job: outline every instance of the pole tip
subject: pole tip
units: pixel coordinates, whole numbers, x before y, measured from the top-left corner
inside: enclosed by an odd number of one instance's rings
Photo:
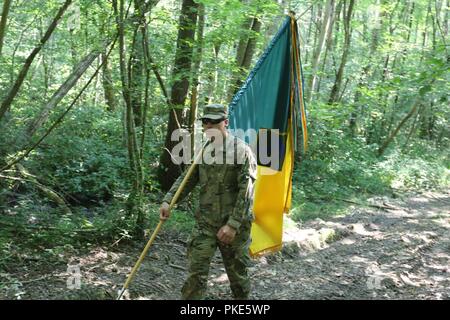
[[[128,289],[124,289],[124,288],[118,291],[118,295],[116,300],[130,300],[130,297]]]

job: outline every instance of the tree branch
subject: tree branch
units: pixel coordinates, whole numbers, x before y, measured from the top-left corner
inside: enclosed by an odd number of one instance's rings
[[[61,6],[59,10],[43,37],[38,44],[27,58],[15,82],[2,102],[0,108],[0,122],[3,117],[10,107],[12,102],[16,96],[19,91],[22,84],[26,76],[33,61],[36,56],[50,37],[54,31],[59,21],[63,15],[66,10],[72,2],[72,0],[66,0],[62,7]]]

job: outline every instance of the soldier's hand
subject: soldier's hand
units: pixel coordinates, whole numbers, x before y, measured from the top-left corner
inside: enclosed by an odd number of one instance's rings
[[[233,228],[227,225],[225,225],[218,231],[217,236],[217,238],[222,242],[226,244],[231,244],[234,239],[236,234],[236,230]]]
[[[169,204],[167,202],[163,202],[160,208],[160,219],[162,220],[166,220],[168,219],[170,215],[170,211]]]

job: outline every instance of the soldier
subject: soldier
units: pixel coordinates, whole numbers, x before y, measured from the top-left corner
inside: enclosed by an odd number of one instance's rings
[[[250,260],[249,256],[250,234],[251,224],[253,220],[252,208],[253,196],[253,187],[256,177],[256,162],[250,147],[243,141],[232,135],[227,129],[228,122],[226,106],[215,104],[205,106],[202,122],[205,135],[209,140],[203,151],[203,161],[195,167],[194,171],[185,186],[178,201],[187,196],[198,183],[200,187],[199,205],[195,213],[196,223],[191,235],[187,250],[188,264],[188,277],[182,288],[182,299],[203,299],[206,291],[210,263],[218,246],[221,253],[229,280],[234,299],[248,299],[250,291],[250,283],[247,270]],[[187,172],[187,169],[178,179],[164,198],[160,210],[160,218],[165,221],[170,215],[169,204]]]

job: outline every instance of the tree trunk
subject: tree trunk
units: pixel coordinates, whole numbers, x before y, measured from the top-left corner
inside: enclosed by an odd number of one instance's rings
[[[434,133],[435,129],[434,127],[436,118],[433,112],[434,103],[432,100],[429,105],[429,106],[422,108],[421,107],[421,111],[419,115],[420,123],[420,127],[419,134],[420,138],[425,139],[431,140],[433,139],[435,135]]]
[[[210,61],[210,65],[209,69],[212,71],[206,73],[206,84],[204,88],[205,95],[204,98],[204,104],[206,105],[211,103],[216,100],[216,88],[218,80],[219,58],[219,53],[221,48],[222,42],[217,42],[213,44],[213,57]]]
[[[144,61],[143,61],[145,68],[145,79],[144,102],[144,106],[142,122],[141,139],[139,150],[140,158],[143,159],[144,157],[145,142],[147,126],[147,116],[149,108],[149,102],[150,80],[150,75],[153,63],[151,61],[149,51],[149,45],[147,40],[148,38],[148,23],[144,20],[143,28],[141,29],[142,37],[143,54]]]
[[[7,24],[7,20],[10,8],[11,0],[4,0],[2,13],[0,23],[0,58],[2,54],[2,52],[3,44],[6,31]]]
[[[321,55],[325,45],[327,35],[332,25],[333,16],[334,12],[334,0],[327,0],[326,7],[321,24],[321,28],[317,45],[314,51],[311,66],[311,74],[310,79],[308,85],[308,89],[306,92],[306,101],[311,102],[312,97],[312,93],[315,89],[317,84],[317,72],[319,65]]]
[[[249,39],[248,38],[247,46],[245,52],[244,58],[242,62],[242,67],[246,72],[250,68],[253,56],[255,52],[256,46],[257,35],[260,33],[261,26],[261,22],[256,16],[253,20],[252,27],[251,29],[252,33]],[[237,84],[239,88],[242,83],[244,79],[238,79],[238,83]]]
[[[116,98],[114,92],[113,79],[112,81],[111,71],[109,67],[107,58],[105,53],[102,53],[101,57],[103,62],[102,73],[102,80],[105,100],[107,107],[107,111],[112,111],[116,110],[117,104]]]
[[[413,116],[416,111],[418,107],[418,101],[416,101],[413,107],[408,113],[400,122],[395,129],[380,147],[377,152],[379,157],[382,156],[386,149],[396,136],[400,130],[407,121],[407,120]]]
[[[195,121],[197,116],[198,98],[198,91],[200,70],[200,66],[202,58],[203,42],[203,37],[205,18],[205,8],[203,4],[199,4],[198,13],[197,39],[197,45],[195,51],[194,60],[192,85],[191,96],[191,101],[189,117],[189,127],[191,131],[191,155],[194,151],[194,143]]]
[[[172,132],[176,129],[180,127],[183,119],[183,110],[188,91],[189,83],[189,75],[191,68],[193,49],[192,44],[194,41],[198,4],[192,0],[183,0],[180,16],[176,53],[172,78],[175,80],[172,86],[171,96],[169,110],[169,119],[165,142],[165,147],[160,157],[160,165],[158,174],[160,183],[163,190],[168,190],[172,185],[181,172],[180,168],[173,162],[170,152],[177,143],[171,140]]]
[[[26,132],[28,137],[31,137],[35,132],[47,119],[51,110],[55,108],[58,104],[72,88],[77,82],[87,69],[99,55],[99,51],[94,51],[89,54],[75,67],[73,72],[69,76],[66,80],[58,89],[53,95],[47,103],[42,109],[38,116],[28,125]]]
[[[336,69],[336,64],[332,50],[333,50],[333,40],[332,42],[333,26],[335,21],[336,16],[334,16],[333,15],[331,23],[330,21],[331,26],[328,30],[326,37],[325,44],[325,48],[323,56],[322,66],[320,72],[320,73],[326,75],[323,77],[318,77],[317,83],[316,83],[314,92],[312,93],[316,93],[320,92],[321,82],[321,80],[327,76],[327,73],[325,72],[325,68],[327,64],[328,57],[328,53],[330,53],[334,70],[335,75],[337,74]],[[341,2],[338,2],[340,3],[336,6],[336,10],[335,12],[338,16],[339,14],[340,9],[341,5]]]
[[[59,21],[63,15],[66,10],[72,2],[72,0],[66,0],[64,4],[60,8],[58,12],[50,25],[47,30],[44,36],[40,41],[37,47],[35,47],[31,53],[27,58],[14,84],[8,92],[5,97],[1,103],[0,110],[0,122],[8,110],[12,102],[16,96],[25,78],[34,59],[39,52],[50,37],[55,29]]]
[[[234,94],[238,91],[250,67],[251,63],[255,50],[257,34],[260,32],[261,27],[261,23],[257,17],[253,17],[255,18],[250,18],[245,21],[242,27],[243,30],[251,31],[250,35],[247,35],[248,33],[241,38],[238,44],[236,55],[236,70],[233,74],[228,91],[227,100],[229,101],[233,98]]]
[[[313,28],[315,16],[314,7],[314,5],[312,5],[311,8],[311,13],[307,31],[306,39],[305,43],[309,44],[310,43],[311,33],[312,28]],[[304,63],[305,65],[308,64],[309,51],[308,46],[307,47],[306,45],[304,57],[305,55]]]
[[[355,136],[357,129],[358,117],[363,107],[360,105],[361,91],[366,85],[367,79],[371,71],[371,63],[369,60],[369,63],[363,67],[358,82],[357,87],[355,91],[354,100],[349,120],[349,127],[351,137]],[[377,9],[374,13],[375,18],[374,27],[371,33],[371,40],[369,52],[369,59],[375,56],[380,40],[381,27],[383,23],[383,16],[385,15],[380,15],[380,11]],[[380,0],[377,0],[377,8],[381,7],[380,6]],[[369,139],[367,139],[367,143],[370,143]]]
[[[340,92],[345,66],[350,48],[351,34],[351,28],[350,24],[351,22],[354,3],[354,0],[350,0],[347,12],[345,7],[346,1],[344,1],[344,25],[345,35],[344,46],[340,64],[336,79],[331,91],[329,99],[328,104],[332,104],[338,102],[339,92]]]
[[[425,27],[423,31],[422,32],[422,52],[420,60],[420,62],[421,64],[425,56],[426,45],[428,37],[428,28],[431,12],[431,2],[434,0],[430,0],[428,4],[427,12],[425,20]]]
[[[136,128],[142,126],[143,116],[143,96],[145,77],[143,59],[144,61],[144,52],[142,35],[142,31],[145,19],[144,12],[143,13],[144,0],[134,0],[134,5],[139,19],[136,23],[133,39],[132,48],[129,65],[130,71],[129,79],[131,104],[133,109],[134,119]]]
[[[120,7],[117,6],[117,0],[113,0],[113,5],[116,17],[116,21],[118,29],[119,43],[120,70],[123,96],[125,103],[125,118],[126,138],[128,154],[130,169],[133,175],[131,192],[128,197],[126,206],[128,215],[132,217],[136,217],[136,226],[141,227],[144,216],[143,205],[142,207],[143,193],[143,176],[140,156],[138,148],[135,126],[130,89],[130,73],[131,65],[126,66],[125,51],[125,41],[124,18],[124,0],[120,0]]]

